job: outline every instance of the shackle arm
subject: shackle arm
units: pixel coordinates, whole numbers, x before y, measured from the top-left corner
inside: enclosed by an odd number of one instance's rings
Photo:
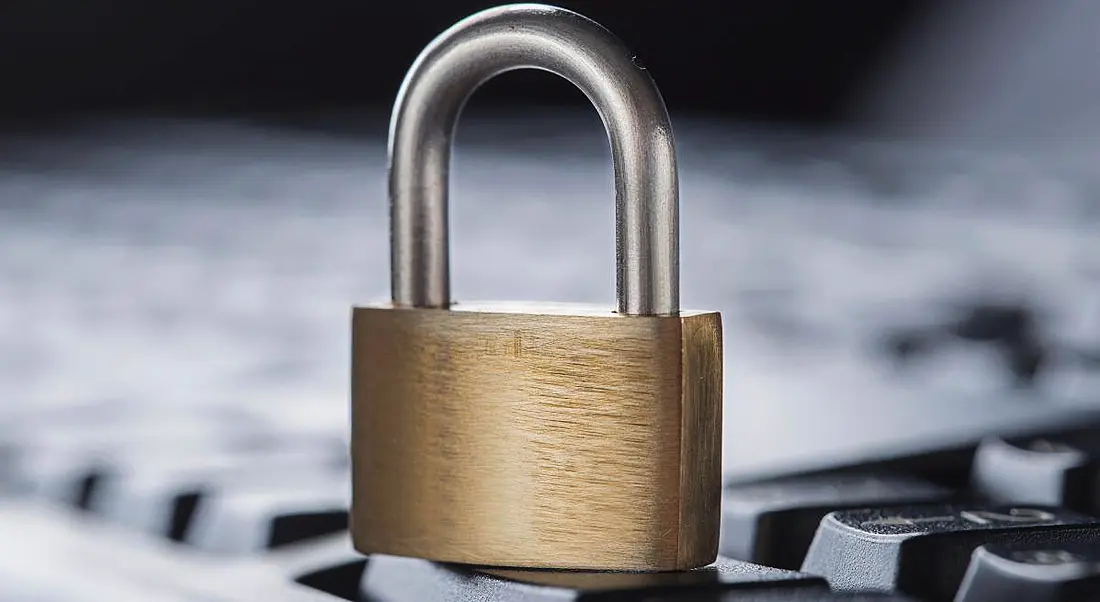
[[[415,307],[445,308],[450,306],[448,215],[449,166],[454,131],[465,103],[477,88],[497,74],[530,67],[554,73],[575,84],[595,106],[606,128],[612,152],[616,193],[616,278],[618,313],[630,315],[673,315],[679,313],[678,179],[673,135],[667,109],[653,80],[624,45],[602,26],[569,10],[534,4],[519,4],[485,10],[459,22],[436,38],[416,59],[400,88],[389,127],[389,185],[391,220],[391,293],[394,304]]]

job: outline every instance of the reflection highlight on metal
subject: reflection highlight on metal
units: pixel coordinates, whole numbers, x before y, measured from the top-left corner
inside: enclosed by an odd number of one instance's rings
[[[467,100],[481,84],[504,72],[526,68],[540,69],[559,75],[576,85],[594,104],[606,128],[612,152],[616,186],[617,292],[619,313],[631,315],[676,315],[679,311],[678,180],[673,133],[665,104],[652,78],[614,35],[598,24],[574,12],[549,6],[522,3],[486,10],[457,23],[434,40],[413,63],[399,91],[391,120],[389,139],[389,189],[391,209],[391,273],[392,301],[401,306],[444,308],[450,305],[448,214],[449,164],[455,126]]]

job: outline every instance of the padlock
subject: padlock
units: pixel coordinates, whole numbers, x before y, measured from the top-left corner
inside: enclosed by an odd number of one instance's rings
[[[357,551],[475,565],[559,569],[660,571],[698,568],[716,560],[720,514],[722,394],[722,334],[720,313],[679,310],[678,174],[670,119],[656,84],[619,40],[600,25],[572,11],[526,3],[485,10],[459,22],[436,38],[415,61],[400,88],[390,126],[391,301],[352,309],[352,536]],[[559,304],[451,302],[447,220],[448,172],[453,132],[465,101],[481,84],[499,73],[533,67],[563,76],[583,91],[599,111],[611,144],[616,187],[617,307]]]

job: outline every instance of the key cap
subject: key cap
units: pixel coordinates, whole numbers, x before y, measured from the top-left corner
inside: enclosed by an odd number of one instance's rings
[[[85,438],[84,433],[95,433],[131,409],[123,400],[111,400],[56,408],[13,411],[0,417],[0,493],[30,493],[40,482],[29,477],[28,463],[39,458],[58,443]],[[57,475],[62,464],[56,463],[49,466],[49,473]],[[55,445],[43,445],[43,438],[54,441]]]
[[[17,481],[17,465],[19,457],[19,447],[12,441],[4,440],[0,440],[0,495],[18,494],[19,492]]]
[[[337,598],[296,584],[275,567],[247,558],[230,560],[193,553],[185,548],[117,529],[83,514],[63,512],[55,508],[23,502],[3,501],[0,505],[0,530],[6,543],[0,546],[0,599],[68,602],[76,600],[94,602],[186,602],[203,601],[240,602],[260,600],[267,602],[337,602]]]
[[[185,542],[205,551],[229,554],[244,554],[267,550],[346,530],[348,526],[348,510],[350,502],[350,486],[348,476],[337,478],[308,478],[286,481],[275,484],[250,484],[239,487],[228,487],[214,494],[200,498]]]
[[[26,450],[18,466],[18,475],[24,489],[39,498],[81,510],[90,510],[100,505],[99,498],[100,492],[108,482],[126,478],[132,464],[138,463],[153,464],[159,463],[166,467],[185,458],[209,454],[210,448],[218,449],[217,443],[189,442],[166,442],[162,445],[129,447],[125,446],[97,448],[65,447],[50,447]]]
[[[410,558],[375,555],[370,558],[363,576],[361,597],[378,602],[396,602],[432,600],[529,600],[579,601],[600,599],[641,600],[679,599],[683,596],[717,595],[728,591],[763,592],[770,588],[790,596],[806,593],[818,596],[829,593],[824,580],[795,572],[721,558],[713,566],[693,571],[665,573],[609,573],[566,571],[535,571],[498,569],[477,571]]]
[[[117,523],[179,541],[184,537],[190,516],[200,497],[225,484],[274,484],[297,475],[327,473],[335,477],[346,473],[339,469],[340,459],[333,449],[316,441],[308,440],[299,442],[290,441],[270,448],[228,452],[222,451],[182,455],[142,455],[126,458],[103,477],[94,500],[89,505],[89,510]]]
[[[225,449],[244,445],[259,432],[259,428],[238,417],[238,413],[220,413],[208,409],[193,415],[167,411],[150,411],[129,415],[124,419],[81,425],[62,420],[56,422],[44,421],[28,425],[16,441],[15,460],[9,468],[12,487],[51,501],[84,509],[91,504],[102,478],[120,458],[156,453],[181,456],[213,449]]]
[[[1089,517],[1061,509],[1045,507],[1006,507],[971,505],[924,505],[904,508],[849,510],[831,513],[822,520],[802,567],[803,572],[824,576],[836,591],[898,591],[918,598],[949,599],[954,595],[966,571],[971,552],[980,545],[1026,542],[1052,547],[1092,541],[1100,536],[1100,523]]]
[[[22,455],[16,469],[16,477],[19,483],[19,489],[43,500],[76,509],[85,510],[90,506],[101,479],[109,468],[113,453],[97,449],[65,448],[19,450]]]
[[[728,557],[773,567],[796,570],[800,568],[821,519],[830,512],[847,508],[878,507],[889,505],[907,505],[948,501],[952,491],[914,478],[898,475],[868,473],[825,475],[728,485],[723,492],[723,513],[720,552]]]
[[[1074,602],[1088,600],[1100,600],[1100,537],[1087,544],[1070,544],[1051,548],[1033,545],[998,546],[994,545],[982,546],[974,551],[967,573],[956,597],[956,602]]]
[[[832,425],[833,430],[819,433],[803,433],[804,440],[787,439],[776,445],[805,451],[805,457],[799,461],[769,463],[766,470],[745,470],[737,464],[729,472],[727,481],[748,482],[781,474],[793,477],[799,475],[834,474],[841,471],[880,472],[911,475],[953,489],[967,488],[971,477],[973,460],[980,441],[992,434],[1007,438],[1039,438],[1075,443],[1100,439],[1100,409],[1093,407],[1057,409],[1045,406],[1034,412],[1021,406],[1005,405],[1003,400],[993,401],[964,400],[972,414],[958,420],[944,420],[942,410],[925,405],[919,398],[904,413],[905,421],[895,418],[885,419],[894,414],[879,408],[876,414],[866,415],[837,410],[838,415],[847,416],[847,422]]]
[[[244,443],[258,437],[270,428],[262,418],[251,412],[228,407],[160,408],[155,407],[126,412],[110,411],[109,406],[100,411],[105,416],[98,416],[90,410],[77,409],[73,415],[58,410],[37,418],[27,417],[16,439],[33,445],[51,448],[104,449],[125,446],[156,446],[171,442],[217,443],[221,444]]]
[[[1068,444],[1046,439],[1018,440],[990,438],[983,441],[976,454],[972,470],[971,485],[974,492],[994,502],[1005,504],[1030,504],[1063,506],[1088,514],[1100,513],[1100,462],[1084,450]]]
[[[277,568],[289,580],[347,600],[356,600],[365,567],[368,559],[353,549],[349,532],[341,532],[335,534],[291,545],[272,552],[265,557],[265,562]]]

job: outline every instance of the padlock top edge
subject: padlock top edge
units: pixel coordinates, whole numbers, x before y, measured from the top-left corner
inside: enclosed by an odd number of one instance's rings
[[[355,310],[380,310],[413,309],[421,311],[451,311],[469,313],[546,315],[557,316],[610,317],[646,317],[650,318],[675,317],[683,318],[718,313],[710,310],[682,310],[674,316],[629,316],[616,312],[613,304],[605,304],[557,302],[513,301],[468,301],[454,302],[449,309],[431,308],[420,308],[396,305],[390,300],[378,302],[354,305]]]

